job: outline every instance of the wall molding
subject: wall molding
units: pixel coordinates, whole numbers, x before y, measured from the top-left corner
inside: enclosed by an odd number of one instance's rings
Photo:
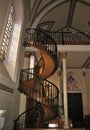
[[[6,86],[0,83],[0,90],[2,90],[10,93],[14,93],[14,90],[13,89]]]

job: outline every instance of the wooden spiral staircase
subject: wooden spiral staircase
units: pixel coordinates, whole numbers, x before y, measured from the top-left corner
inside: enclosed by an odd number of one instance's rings
[[[54,73],[56,71],[57,67],[57,48],[56,44],[52,38],[43,31],[42,30],[30,29],[26,29],[25,35],[26,34],[24,41],[24,46],[27,47],[33,46],[34,47],[40,50],[41,57],[41,62],[36,62],[38,63],[34,66],[36,67],[31,69],[30,68],[26,69],[22,69],[20,73],[19,91],[25,94],[30,101],[30,108],[17,117],[14,124],[14,130],[22,130],[22,128],[44,128],[46,123],[51,120],[57,117],[58,115],[58,111],[59,95],[59,91],[57,87],[52,83],[46,79],[48,77]]]
[[[52,122],[56,120],[57,120],[59,114],[58,112],[59,104],[58,106],[59,100],[59,91],[57,87],[52,83],[46,79],[46,78],[50,76],[56,71],[57,67],[57,48],[56,43],[60,45],[90,45],[90,36],[88,35],[83,34],[79,32],[78,33],[58,32],[47,32],[41,29],[26,29],[25,34],[24,44],[22,44],[26,47],[31,47],[31,46],[36,48],[39,50],[41,58],[40,59],[37,63],[34,68],[32,68],[22,69],[20,73],[19,91],[25,94],[29,100],[30,102],[30,108],[17,117],[17,118],[14,123],[14,127],[13,130],[23,130],[29,128],[46,128],[48,122]],[[53,39],[54,37],[54,41]]]

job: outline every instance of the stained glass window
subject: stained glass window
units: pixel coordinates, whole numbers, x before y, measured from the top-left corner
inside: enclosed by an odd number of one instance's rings
[[[14,17],[13,6],[11,6],[7,20],[6,26],[5,27],[4,34],[2,40],[0,52],[0,60],[3,61],[4,61],[7,55],[9,48],[12,35],[12,32],[14,24]]]
[[[67,89],[70,90],[81,90],[81,86],[79,80],[76,75],[72,73],[68,73],[67,76]]]

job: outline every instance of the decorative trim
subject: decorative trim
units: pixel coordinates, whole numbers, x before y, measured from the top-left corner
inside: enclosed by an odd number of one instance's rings
[[[14,93],[14,90],[13,89],[6,86],[0,83],[0,89],[7,92],[12,93]]]

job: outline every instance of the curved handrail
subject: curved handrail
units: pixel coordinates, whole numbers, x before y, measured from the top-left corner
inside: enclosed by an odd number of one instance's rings
[[[67,45],[90,45],[90,34],[86,34],[82,32],[76,31],[78,32],[67,32],[63,31],[61,32],[47,31],[40,28],[40,30],[44,30],[42,31],[48,33],[46,34],[53,38],[56,43],[59,44],[64,45],[62,44]]]
[[[33,119],[34,121],[30,123],[30,125],[34,127],[36,124],[35,124],[36,122],[35,123],[35,119],[36,121],[42,111],[42,107],[40,102],[37,102],[36,105],[29,109],[20,114],[14,121],[14,125],[13,130],[19,130],[23,128],[27,128],[27,124],[26,119],[27,121],[27,114],[26,116],[27,112],[29,115],[29,119],[30,117],[32,121]],[[34,117],[31,116],[34,114]],[[36,126],[36,127],[37,127],[38,126]]]
[[[57,47],[55,42],[53,38],[49,35],[43,31],[38,29],[32,29],[28,28],[25,30],[25,34],[24,45],[27,46],[32,46],[33,45],[34,47],[35,43],[36,43],[42,46],[42,50],[45,50],[43,51],[47,50],[49,52],[50,51],[54,54],[52,55],[57,55]]]
[[[48,104],[48,105],[52,106],[52,103],[50,103],[56,100],[57,100],[56,103],[58,106],[58,99],[59,91],[57,87],[52,83],[48,80],[46,79],[42,79],[38,74],[32,73],[31,74],[30,70],[34,69],[33,68],[31,69],[22,69],[20,73],[20,79],[19,90],[22,92],[26,93],[24,89],[25,89],[25,88],[24,84],[21,84],[25,81],[28,81],[33,78],[33,80],[37,79],[37,80],[40,84],[39,88],[40,87],[41,87],[41,91],[43,91],[43,88],[46,94],[46,90],[48,94],[50,90],[51,92],[52,90],[52,95],[47,95],[47,97],[45,98],[49,99]],[[27,84],[27,89],[29,92],[30,88],[30,83],[28,87],[28,82]],[[36,85],[35,87],[37,87]]]

